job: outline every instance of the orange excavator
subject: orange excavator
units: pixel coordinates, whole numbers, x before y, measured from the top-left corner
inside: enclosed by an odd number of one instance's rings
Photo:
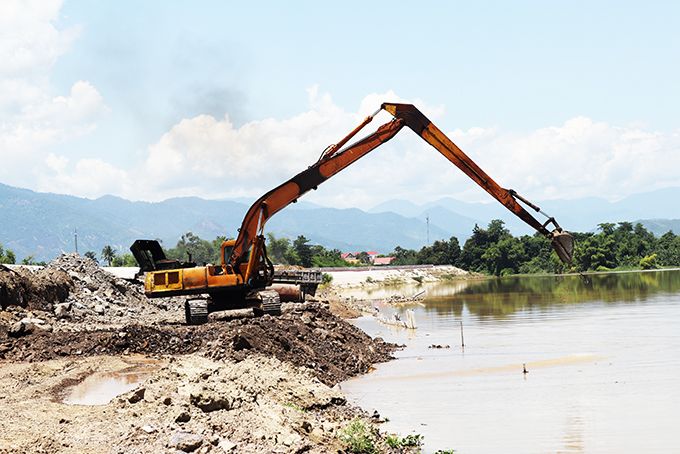
[[[529,225],[548,238],[560,259],[567,264],[571,263],[574,247],[574,238],[559,226],[557,222],[511,189],[503,189],[477,165],[413,105],[405,104],[383,103],[380,108],[338,143],[327,148],[316,163],[259,198],[246,213],[237,239],[223,242],[221,252],[222,265],[197,266],[193,263],[166,259],[157,241],[137,240],[131,248],[142,270],[146,271],[145,292],[148,297],[159,297],[184,295],[189,296],[185,306],[187,322],[191,324],[205,323],[209,312],[252,307],[256,314],[280,314],[281,302],[294,293],[299,300],[306,293],[313,293],[321,279],[320,272],[276,272],[266,252],[264,227],[270,217],[345,168],[392,138],[406,126],[431,145],[502,204]],[[383,109],[393,116],[392,120],[379,127],[376,131],[351,145],[346,144]],[[543,224],[535,219],[518,201],[549,218]],[[550,223],[554,226],[550,231],[547,227]]]

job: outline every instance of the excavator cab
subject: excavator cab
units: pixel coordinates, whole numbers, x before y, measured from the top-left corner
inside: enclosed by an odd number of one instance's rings
[[[184,262],[174,259],[170,259],[166,257],[164,252],[157,240],[140,240],[134,242],[130,249],[140,266],[140,272],[147,272],[196,267],[196,263],[191,261]]]

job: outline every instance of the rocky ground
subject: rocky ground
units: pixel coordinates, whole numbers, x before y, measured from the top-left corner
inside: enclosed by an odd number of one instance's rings
[[[370,337],[343,319],[359,314],[334,293],[322,293],[302,304],[286,304],[281,316],[254,318],[251,311],[211,314],[208,325],[185,326],[182,298],[149,299],[144,296],[141,283],[117,278],[88,259],[71,254],[59,257],[43,270],[0,267],[0,452],[71,453],[178,453],[347,452],[349,444],[344,440],[348,424],[357,417],[366,418],[376,435],[379,420],[346,403],[337,383],[367,372],[374,363],[389,360],[397,346]],[[74,386],[101,371],[133,371],[151,359],[159,362],[144,383],[103,405],[70,405],[64,403]],[[375,444],[384,452],[401,452],[390,448],[378,437]]]

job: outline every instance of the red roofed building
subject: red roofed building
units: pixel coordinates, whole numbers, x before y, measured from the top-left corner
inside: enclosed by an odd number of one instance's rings
[[[388,265],[397,257],[376,257],[373,261],[374,266],[375,265]]]

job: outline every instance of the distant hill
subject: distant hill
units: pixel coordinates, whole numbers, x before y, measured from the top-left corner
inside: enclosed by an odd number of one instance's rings
[[[628,221],[634,223],[652,219],[661,220],[680,219],[680,187],[663,189],[642,194],[637,194],[613,203],[597,197],[591,197],[571,200],[559,199],[544,201],[533,201],[542,211],[556,219],[564,229],[579,232],[595,231],[599,223]],[[431,213],[439,207],[463,217],[458,221],[468,226],[471,220],[483,228],[493,219],[502,219],[514,235],[533,234],[533,230],[518,218],[508,214],[508,210],[491,199],[489,203],[468,203],[449,198],[443,198],[436,201],[420,205],[401,200],[393,200],[376,206],[367,212],[372,213],[390,211],[406,216],[416,216],[420,219],[425,219],[426,214],[430,213],[430,223],[452,232],[453,218],[448,218],[444,221]],[[544,222],[547,218],[528,209],[539,221]],[[657,223],[657,229],[663,229],[662,225]],[[441,222],[448,222],[444,226]],[[676,228],[675,233],[680,233]]]
[[[129,252],[128,247],[138,238],[159,238],[172,247],[182,234],[195,229],[198,235],[234,235],[248,206],[228,201],[209,201],[197,198],[176,198],[157,203],[131,202],[111,195],[92,200],[62,195],[41,193],[0,184],[0,240],[5,248],[13,250],[19,260],[30,254],[35,254],[37,260],[52,260],[63,252],[72,252],[75,248],[75,229],[77,229],[78,251],[82,254],[90,249],[99,255],[104,246],[111,245],[121,252]]]
[[[227,200],[206,200],[193,197],[169,199],[159,203],[133,202],[111,196],[105,196],[92,200],[62,195],[41,193],[0,184],[0,241],[6,249],[13,250],[19,260],[30,254],[35,254],[36,260],[50,261],[63,252],[75,251],[75,231],[77,227],[78,252],[94,251],[98,256],[105,245],[111,245],[121,253],[128,253],[130,245],[138,238],[161,239],[165,246],[173,247],[181,235],[189,231],[205,239],[211,240],[220,235],[235,237],[249,205]],[[427,241],[427,227],[425,221],[405,218],[393,213],[369,214],[357,209],[343,210],[323,208],[308,202],[299,202],[281,211],[268,222],[266,230],[280,237],[294,238],[304,234],[312,243],[347,251],[376,250],[382,253],[389,253],[397,246],[419,250]],[[450,237],[449,232],[432,225],[430,229],[431,240]]]
[[[680,233],[680,219],[675,219],[671,220],[665,219],[653,219],[651,220],[642,220],[640,221],[645,228],[653,233],[657,237],[661,236],[669,231],[673,231],[676,235]]]
[[[5,248],[13,250],[19,260],[30,254],[35,254],[37,260],[52,260],[63,252],[74,252],[76,227],[79,252],[94,251],[98,256],[105,245],[112,245],[121,253],[127,253],[133,241],[140,238],[161,239],[168,248],[174,246],[181,235],[189,231],[207,240],[220,236],[234,237],[250,204],[232,200],[207,200],[194,197],[175,198],[156,203],[130,201],[112,196],[104,196],[93,200],[58,194],[41,193],[0,184],[0,240]],[[293,204],[276,215],[268,222],[266,230],[278,237],[296,238],[299,234],[329,249],[337,248],[346,253],[372,249],[388,255],[397,246],[417,250],[428,243],[456,236],[461,244],[469,237],[475,224],[483,228],[493,219],[502,219],[514,235],[533,234],[533,230],[498,203],[468,203],[449,198],[442,199],[421,205],[402,200],[393,200],[377,206],[370,210],[324,208],[309,202]],[[596,230],[599,223],[628,221],[641,222],[658,236],[671,229],[680,234],[680,188],[669,188],[644,194],[638,194],[614,203],[595,197],[573,200],[556,200],[535,202],[545,212],[555,217],[566,230],[583,232]],[[538,221],[546,220],[542,215],[536,214]]]

